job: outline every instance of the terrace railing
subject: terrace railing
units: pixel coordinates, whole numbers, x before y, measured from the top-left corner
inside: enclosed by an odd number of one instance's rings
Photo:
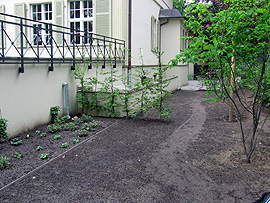
[[[115,68],[117,63],[123,63],[125,59],[125,41],[118,39],[92,33],[88,33],[78,30],[61,26],[41,22],[2,13],[0,13],[0,64],[19,64],[19,73],[24,73],[24,64],[34,64],[38,63],[43,64],[50,64],[49,71],[53,71],[54,64],[71,64],[71,69],[75,69],[75,64],[82,63],[89,63],[88,68],[91,69],[93,63],[100,63],[104,69],[107,62],[111,63]]]

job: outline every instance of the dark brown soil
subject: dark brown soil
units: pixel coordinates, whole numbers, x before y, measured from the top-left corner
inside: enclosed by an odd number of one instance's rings
[[[143,120],[137,119],[110,119],[100,118],[104,123],[102,128],[88,137],[80,138],[80,142],[76,145],[71,141],[78,136],[73,132],[59,132],[61,139],[52,144],[54,135],[47,133],[47,137],[41,138],[33,133],[36,131],[29,132],[30,138],[26,139],[27,132],[20,136],[23,141],[22,145],[16,147],[6,143],[0,144],[0,155],[10,157],[11,167],[5,170],[0,170],[1,175],[0,188],[0,202],[241,202],[245,203],[252,202],[259,198],[263,192],[270,191],[270,162],[270,124],[266,123],[265,129],[259,138],[257,148],[250,164],[244,162],[245,157],[242,152],[242,147],[238,122],[228,123],[226,119],[228,109],[223,103],[206,103],[202,101],[205,97],[203,92],[177,91],[171,105],[175,108],[169,120],[164,122],[148,117]],[[49,160],[40,159],[40,153],[49,153]],[[14,158],[15,151],[23,154],[23,158],[19,159]],[[69,147],[64,149],[60,145],[65,142],[69,142]],[[245,118],[245,128],[250,126],[250,120]],[[43,151],[39,152],[35,150],[38,145],[43,146]],[[46,126],[40,128],[41,132],[46,132]]]

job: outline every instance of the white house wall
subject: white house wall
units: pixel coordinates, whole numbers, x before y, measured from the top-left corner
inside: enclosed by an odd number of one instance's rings
[[[77,101],[76,94],[79,81],[74,79],[73,72],[68,64],[56,65],[54,67],[54,71],[50,72],[48,70],[49,63],[45,64],[25,65],[25,72],[22,74],[18,74],[18,65],[0,65],[0,102],[1,116],[8,120],[8,132],[12,136],[22,132],[25,132],[39,125],[45,124],[50,121],[50,107],[56,106],[60,106],[61,110],[58,115],[65,115],[65,99],[63,83],[65,82],[69,84],[69,94],[70,114],[72,115],[77,114]],[[95,76],[96,69],[94,64],[92,69],[86,71],[86,78]],[[110,66],[107,64],[105,69],[102,69],[100,65],[98,72],[106,72],[110,70]],[[118,63],[117,68],[119,74],[122,74],[122,65]],[[98,76],[101,80],[106,76]],[[119,82],[114,84],[119,86]],[[84,66],[82,63],[81,67]]]
[[[173,8],[173,1],[171,0],[151,0],[157,3],[162,9],[169,9]]]
[[[162,61],[165,65],[166,64],[172,59],[179,53],[180,53],[180,34],[183,30],[184,26],[180,26],[183,22],[182,23],[182,19],[176,18],[172,18],[170,19],[161,21],[161,24],[164,23],[161,27],[161,51],[164,51],[164,54],[162,56]],[[172,69],[169,69],[166,74],[167,74],[166,77],[169,78],[175,76],[179,77],[178,78],[178,87],[180,87],[187,84],[188,82],[188,75],[193,73],[192,65],[186,64],[188,63],[179,63],[177,66]]]
[[[153,16],[158,20],[159,13],[160,7],[155,1],[151,0],[133,0],[132,9],[133,16],[132,17],[132,65],[139,65],[142,63],[140,59],[141,54],[143,58],[143,63],[146,65],[152,65],[157,64],[157,60],[154,52],[151,51],[151,17]]]

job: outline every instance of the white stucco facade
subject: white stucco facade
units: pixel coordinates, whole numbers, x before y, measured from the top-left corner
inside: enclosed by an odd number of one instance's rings
[[[139,66],[144,65],[147,70],[158,65],[158,60],[153,49],[153,35],[156,44],[161,52],[164,52],[161,58],[162,64],[165,65],[180,52],[181,43],[179,39],[181,35],[186,28],[183,25],[183,18],[177,18],[159,19],[160,9],[171,9],[173,5],[173,0],[132,0],[131,13],[129,13],[129,0],[93,0],[93,32],[115,38],[125,40],[126,48],[128,48],[129,31],[128,28],[129,16],[131,16],[131,59],[132,73]],[[8,132],[13,136],[42,124],[49,122],[50,116],[49,108],[53,106],[61,106],[60,115],[65,113],[64,90],[62,84],[65,82],[69,84],[70,103],[70,114],[77,114],[77,105],[76,94],[78,82],[74,80],[73,72],[68,64],[60,64],[54,65],[54,71],[49,72],[50,61],[46,64],[29,64],[25,65],[25,72],[18,75],[18,64],[14,65],[0,64],[0,107],[2,116],[8,120]],[[26,1],[20,0],[12,0],[6,1],[0,0],[0,12],[31,19],[33,14],[32,5],[36,5],[46,3],[51,3],[52,7],[52,18],[51,23],[67,27],[70,27],[70,13],[68,0],[30,0]],[[171,80],[170,90],[175,90],[181,86],[186,85],[188,80],[187,75],[193,73],[193,64],[180,64],[165,73],[165,78]],[[10,37],[14,40],[18,32],[18,28],[10,26]],[[13,46],[8,53],[18,58],[11,60],[19,60],[18,53]],[[117,65],[118,72],[126,71],[126,67],[123,69],[122,64],[118,62]],[[9,40],[5,39],[4,49],[10,47],[11,43]],[[29,29],[25,33],[31,39],[34,32]],[[34,52],[30,50],[25,57],[35,57]],[[93,76],[94,70],[87,70],[87,76]],[[12,19],[6,16],[4,19],[8,21]],[[153,28],[153,18],[156,24]],[[61,56],[56,54],[55,58]],[[126,66],[128,58],[126,55]],[[102,25],[97,22],[104,22]],[[47,53],[46,57],[50,57]]]

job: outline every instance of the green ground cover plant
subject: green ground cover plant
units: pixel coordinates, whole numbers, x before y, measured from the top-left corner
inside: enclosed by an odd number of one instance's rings
[[[22,144],[22,140],[17,139],[19,138],[15,138],[13,139],[12,139],[11,143],[10,141],[11,145],[17,146]]]
[[[22,154],[21,154],[17,152],[16,152],[14,156],[16,158],[21,159],[22,158]]]
[[[40,158],[44,160],[48,159],[49,155],[45,153],[46,154],[41,154]]]
[[[61,146],[62,148],[66,148],[70,145],[66,142],[64,144],[63,142]]]
[[[8,140],[7,125],[8,120],[4,119],[5,118],[0,118],[0,141],[3,142],[1,141],[6,141]]]
[[[42,133],[41,132],[40,137],[46,137],[47,134],[46,133]]]
[[[36,151],[40,151],[44,149],[43,148],[42,146],[37,146]]]
[[[55,135],[54,138],[54,140],[57,140],[61,138],[61,135]]]
[[[9,168],[11,164],[8,160],[9,160],[9,158],[2,156],[0,158],[0,167],[1,169],[5,169]]]
[[[73,139],[73,143],[76,144],[79,142],[79,139]]]

